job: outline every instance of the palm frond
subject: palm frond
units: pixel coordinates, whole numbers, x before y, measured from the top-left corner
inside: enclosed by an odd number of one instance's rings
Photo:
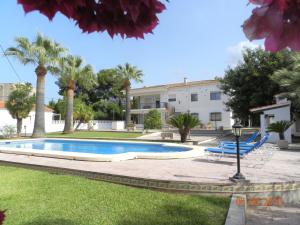
[[[66,87],[69,82],[72,81],[76,84],[77,83],[84,87],[88,89],[92,88],[95,84],[96,83],[96,79],[95,74],[91,65],[84,65],[84,62],[82,58],[78,56],[68,55],[60,58],[56,67],[53,67],[53,72],[59,76],[59,82],[58,82],[61,87]]]
[[[121,77],[125,80],[134,80],[136,82],[142,82],[142,78],[144,74],[143,75],[143,71],[137,69],[137,67],[133,66],[128,63],[127,62],[124,66],[120,65],[117,66],[116,71],[117,75]]]
[[[283,133],[294,123],[290,121],[289,121],[281,120],[283,121],[278,121],[269,125],[267,131],[268,129],[268,133],[269,132]]]
[[[46,37],[38,33],[34,41],[30,42],[27,38],[23,37],[17,37],[15,40],[16,46],[8,48],[5,52],[5,55],[14,57],[19,60],[23,64],[27,64],[29,63],[37,65],[43,65],[47,69],[47,67],[54,67],[57,62],[57,60],[66,50],[57,43]]]

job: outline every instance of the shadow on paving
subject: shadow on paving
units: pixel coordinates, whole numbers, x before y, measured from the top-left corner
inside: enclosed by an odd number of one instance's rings
[[[225,223],[225,219],[227,211],[225,210],[223,216],[220,211],[205,209],[203,206],[203,210],[200,208],[182,206],[177,204],[175,205],[168,204],[163,207],[155,209],[151,212],[139,213],[133,212],[121,220],[118,221],[117,225],[200,225],[220,225]],[[220,207],[221,204],[219,200],[214,201],[211,199],[207,202],[208,206],[210,204]],[[228,206],[224,206],[226,210]],[[204,207],[207,204],[202,204]]]
[[[73,221],[64,219],[50,219],[44,218],[46,219],[40,218],[23,224],[21,225],[79,225],[79,224]]]
[[[214,160],[204,159],[196,158],[198,159],[193,159],[193,161],[198,162],[207,163],[214,164],[218,164],[227,165],[231,166],[235,164],[235,162],[224,161],[227,159],[222,159],[221,157],[221,160]],[[214,158],[218,159],[217,157]]]
[[[250,207],[247,211],[247,225],[299,225],[300,217],[300,206],[299,204],[294,206],[276,207]]]

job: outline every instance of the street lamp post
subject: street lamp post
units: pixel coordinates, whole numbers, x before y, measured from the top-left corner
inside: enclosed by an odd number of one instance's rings
[[[233,130],[233,133],[236,138],[236,142],[237,160],[237,173],[232,177],[230,177],[230,180],[235,181],[244,181],[245,179],[245,178],[242,174],[240,168],[240,152],[239,139],[242,133],[242,126],[239,121],[236,121],[234,125],[232,126]]]
[[[25,138],[27,136],[27,132],[26,131],[27,127],[28,126],[24,125],[25,134]]]

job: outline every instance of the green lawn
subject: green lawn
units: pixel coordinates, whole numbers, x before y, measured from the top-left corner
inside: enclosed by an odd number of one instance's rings
[[[71,134],[53,133],[51,133],[47,134],[47,137],[69,138],[111,138],[113,139],[114,137],[115,139],[122,138],[135,138],[143,135],[141,134],[143,133],[127,132],[106,132],[88,131],[78,131]]]
[[[0,209],[7,209],[7,219],[3,225],[201,225],[222,225],[224,223],[229,203],[229,198],[213,197],[205,197],[164,193],[143,189],[134,188],[103,182],[91,180],[80,177],[65,175],[56,175],[45,172],[37,171],[4,166],[0,166]]]

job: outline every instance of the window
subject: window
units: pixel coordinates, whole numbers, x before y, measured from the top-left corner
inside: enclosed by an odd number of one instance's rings
[[[199,118],[199,113],[191,113],[191,115],[197,118]]]
[[[221,100],[221,92],[211,92],[210,95],[210,100]]]
[[[265,126],[267,127],[274,122],[274,117],[276,117],[272,114],[267,114],[263,117],[265,117]]]
[[[176,95],[175,94],[173,95],[169,95],[168,97],[168,101],[171,102],[175,102],[176,100]]]
[[[222,121],[222,113],[218,112],[212,112],[214,113],[210,113],[210,121]]]
[[[193,102],[198,101],[198,94],[196,93],[192,93],[191,96],[191,101]]]

